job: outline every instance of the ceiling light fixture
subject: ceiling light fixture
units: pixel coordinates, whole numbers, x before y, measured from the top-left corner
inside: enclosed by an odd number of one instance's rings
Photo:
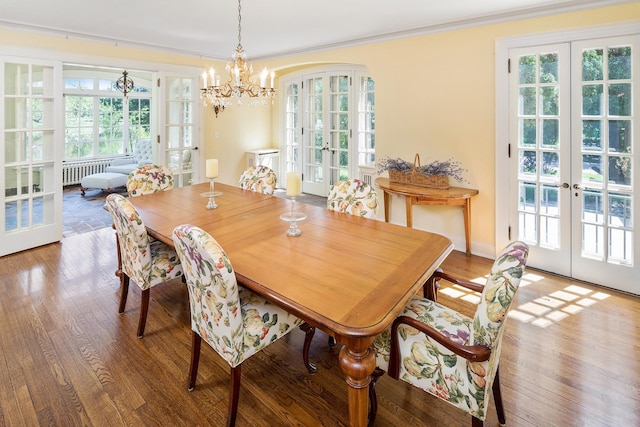
[[[207,74],[206,70],[202,75],[203,85],[201,92],[201,97],[205,106],[212,106],[217,117],[218,113],[231,105],[230,97],[237,97],[237,105],[242,105],[242,97],[250,98],[249,104],[254,105],[260,102],[265,105],[268,99],[275,98],[277,91],[274,87],[274,81],[275,75],[273,71],[269,73],[266,68],[261,72],[259,84],[252,81],[253,67],[248,63],[247,58],[241,43],[241,1],[238,0],[238,45],[232,56],[232,61],[227,63],[226,68],[228,75],[228,81],[221,85],[219,77],[212,67]],[[267,88],[267,79],[271,85]]]
[[[129,92],[133,91],[134,87],[134,81],[128,76],[128,72],[125,70],[122,75],[115,83],[116,88],[121,91],[124,95],[125,98]]]

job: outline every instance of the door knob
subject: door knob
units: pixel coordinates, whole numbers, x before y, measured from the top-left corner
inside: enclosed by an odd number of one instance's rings
[[[573,188],[577,190],[580,189],[581,189],[581,186],[579,184],[575,184],[574,183]]]

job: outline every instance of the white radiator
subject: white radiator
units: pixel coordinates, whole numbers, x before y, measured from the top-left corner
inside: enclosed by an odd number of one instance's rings
[[[373,167],[363,166],[359,166],[359,179],[364,182],[370,185],[373,185],[375,172],[375,168]]]
[[[107,159],[90,160],[74,162],[66,162],[63,166],[63,186],[78,184],[84,176],[104,172],[106,167],[110,165],[112,158]]]

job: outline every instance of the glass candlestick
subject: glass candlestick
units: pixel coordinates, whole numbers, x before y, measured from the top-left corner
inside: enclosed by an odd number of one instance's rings
[[[216,209],[218,206],[214,198],[215,194],[214,193],[214,179],[210,179],[210,192],[208,202],[206,206],[206,209]]]
[[[293,237],[301,235],[301,230],[297,226],[297,222],[306,219],[307,215],[301,212],[295,212],[296,196],[291,196],[291,208],[290,212],[280,215],[280,219],[291,223],[288,229],[286,234]]]
[[[219,196],[220,196],[224,193],[214,191],[214,178],[209,178],[210,182],[210,191],[201,193],[200,195],[201,197],[205,197],[209,199],[207,205],[206,204],[206,209],[210,210],[211,209],[216,209],[218,206],[216,202],[215,201],[214,197]]]

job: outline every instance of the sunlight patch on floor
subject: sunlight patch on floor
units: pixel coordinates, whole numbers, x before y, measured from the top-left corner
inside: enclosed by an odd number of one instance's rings
[[[579,285],[574,284],[568,286],[561,290],[555,291],[531,301],[524,302],[510,310],[508,316],[522,323],[526,323],[543,328],[547,328],[573,315],[577,314],[599,302],[608,298],[610,294],[590,289]],[[455,299],[459,299],[477,305],[480,300],[481,294],[457,285],[440,288],[438,292]],[[520,287],[524,287],[546,279],[543,275],[536,273],[525,273],[520,283]],[[487,276],[474,278],[470,281],[483,285],[487,282]]]

